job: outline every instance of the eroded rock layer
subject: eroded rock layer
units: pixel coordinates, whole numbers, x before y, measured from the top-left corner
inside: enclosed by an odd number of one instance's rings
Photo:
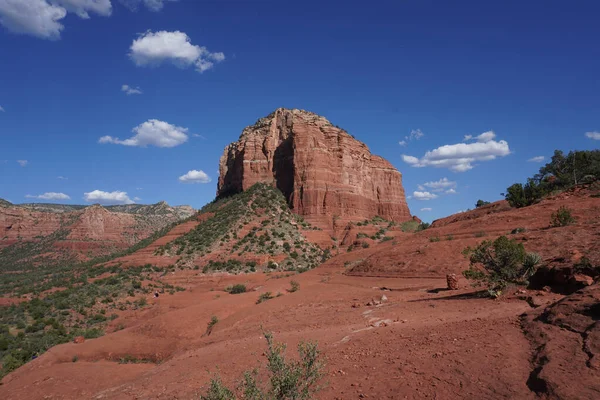
[[[238,141],[227,146],[220,161],[220,173],[217,192],[218,197],[243,191],[258,182],[266,182],[280,189],[295,212],[301,215],[327,217],[332,220],[360,220],[378,215],[388,220],[403,221],[411,218],[402,185],[402,174],[383,158],[371,154],[367,146],[340,128],[334,126],[325,118],[303,110],[280,108],[268,116],[260,119],[255,124],[244,129]]]

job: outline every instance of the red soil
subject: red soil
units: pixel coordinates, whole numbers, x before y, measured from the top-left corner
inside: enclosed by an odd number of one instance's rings
[[[326,387],[316,396],[320,399],[422,399],[472,399],[597,398],[599,375],[594,354],[600,343],[600,336],[588,326],[597,326],[598,285],[593,286],[562,301],[570,307],[547,308],[554,317],[540,320],[528,302],[512,296],[496,301],[472,296],[473,290],[463,280],[458,291],[446,291],[446,272],[460,273],[468,264],[460,253],[463,248],[522,227],[529,231],[511,236],[523,241],[527,250],[539,252],[548,264],[557,258],[577,260],[586,255],[596,266],[600,260],[600,199],[589,197],[588,193],[568,193],[525,209],[500,211],[502,202],[435,223],[433,228],[416,234],[394,232],[396,239],[338,255],[308,273],[276,279],[284,274],[202,275],[195,271],[173,272],[161,279],[189,290],[149,300],[149,306],[141,310],[125,312],[111,324],[123,323],[126,328],[80,344],[61,344],[4,378],[0,390],[0,399],[45,399],[115,398],[192,399],[205,390],[212,375],[218,372],[229,386],[236,386],[243,371],[265,364],[263,330],[274,332],[275,340],[288,343],[288,355],[293,356],[296,344],[303,340],[317,340],[327,361]],[[573,227],[549,228],[549,215],[561,205],[568,205],[579,220]],[[563,296],[530,290],[520,298],[532,295],[542,303],[552,303]],[[252,291],[233,296],[222,290],[232,283],[245,283]],[[128,355],[153,360],[156,364],[119,364],[117,360]],[[258,295],[267,291],[284,295],[257,305]],[[212,315],[219,318],[210,335],[203,336]],[[148,258],[135,259],[137,265],[155,261],[151,248]],[[290,279],[300,282],[300,290],[289,294]],[[389,299],[380,305],[366,306],[384,295]],[[574,315],[575,319],[562,323],[562,315]],[[430,242],[429,238],[440,236],[441,242]],[[483,230],[487,237],[474,237]]]

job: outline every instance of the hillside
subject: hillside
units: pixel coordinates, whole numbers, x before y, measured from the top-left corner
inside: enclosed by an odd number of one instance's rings
[[[349,225],[337,243],[330,247],[332,257],[317,268],[298,274],[311,266],[312,244],[305,238],[320,232],[289,212],[282,195],[267,185],[257,185],[242,193],[205,206],[197,218],[179,225],[154,243],[97,270],[114,277],[113,302],[96,303],[91,310],[115,315],[114,319],[86,325],[103,327],[107,335],[83,342],[59,345],[4,378],[0,396],[13,399],[41,398],[50,395],[65,398],[193,398],[207,390],[209,379],[219,372],[224,383],[234,387],[242,372],[257,366],[256,354],[264,354],[263,331],[273,331],[277,340],[292,346],[303,340],[317,340],[327,362],[325,379],[329,384],[318,394],[318,399],[355,398],[594,398],[597,374],[588,359],[597,353],[593,336],[575,336],[559,327],[566,322],[582,333],[593,320],[597,285],[580,274],[600,267],[598,240],[600,233],[600,200],[598,190],[586,185],[547,198],[535,205],[514,210],[501,201],[437,221],[425,231],[415,222],[401,223],[374,218]],[[468,264],[461,250],[505,234],[542,255],[544,271],[571,271],[567,277],[586,290],[568,296],[543,290],[514,288],[497,302],[481,296],[461,277],[458,291],[446,292],[446,273],[460,273]],[[570,208],[576,223],[562,227],[550,227],[550,214],[563,206]],[[128,271],[143,278],[128,298],[120,288]],[[562,375],[559,359],[566,350],[575,356],[568,382]],[[301,244],[297,260],[282,248],[284,242]],[[244,285],[245,293],[231,294],[226,291],[234,285]],[[155,287],[163,293],[157,300],[150,296]],[[265,260],[283,259],[273,269]],[[544,307],[553,303],[566,305],[550,309],[544,314]],[[575,272],[572,265],[583,265],[589,263]],[[146,260],[151,265],[135,268]],[[287,268],[286,260],[297,261]],[[558,292],[566,286],[553,286]],[[256,265],[245,263],[257,259]]]
[[[187,218],[194,214],[194,210],[189,206],[172,207],[163,202],[152,205],[135,205],[103,207],[99,205],[81,206],[46,204],[32,204],[14,205],[7,202],[0,209],[0,266],[10,263],[21,262],[40,263],[55,260],[85,260],[110,254],[127,248],[166,226]]]
[[[148,263],[160,266],[174,265],[180,268],[200,268],[204,271],[253,272],[257,270],[284,270],[291,271],[311,269],[319,265],[326,256],[325,250],[314,243],[325,242],[330,246],[334,243],[327,234],[310,225],[299,216],[291,212],[281,192],[269,185],[258,183],[241,193],[215,201],[202,209],[195,221],[174,228],[167,241],[163,237],[149,246],[125,257],[116,259],[111,262],[126,265],[142,265]]]

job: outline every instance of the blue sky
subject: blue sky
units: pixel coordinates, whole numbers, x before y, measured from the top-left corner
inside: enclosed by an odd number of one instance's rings
[[[49,200],[24,196],[43,196],[63,203],[84,204],[98,201],[185,204],[200,207],[215,197],[218,162],[225,145],[237,139],[242,129],[279,107],[300,108],[319,113],[366,143],[374,153],[383,156],[402,172],[411,212],[428,221],[472,207],[478,199],[497,200],[506,187],[535,173],[541,164],[527,161],[536,156],[550,156],[555,149],[593,149],[600,145],[600,34],[597,23],[600,7],[598,1],[409,1],[307,1],[300,3],[276,1],[46,0],[0,0],[0,196],[16,203]]]

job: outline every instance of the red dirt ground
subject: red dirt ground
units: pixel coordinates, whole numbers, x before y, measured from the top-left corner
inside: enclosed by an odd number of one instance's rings
[[[537,319],[544,307],[535,310],[525,301],[512,296],[496,301],[477,297],[463,279],[460,291],[446,291],[445,273],[458,273],[468,265],[460,252],[466,246],[507,233],[516,227],[526,227],[528,232],[512,236],[521,239],[528,251],[538,251],[548,264],[561,257],[576,261],[584,255],[598,265],[600,254],[600,199],[590,197],[588,193],[568,193],[521,210],[505,210],[501,202],[435,223],[433,228],[416,234],[397,233],[394,240],[338,255],[316,269],[300,275],[267,274],[231,275],[226,274],[204,275],[194,271],[178,271],[161,278],[166,282],[185,287],[187,291],[150,300],[143,310],[125,312],[111,324],[124,324],[125,329],[79,344],[69,343],[56,347],[4,378],[0,387],[1,399],[197,399],[217,371],[226,383],[235,386],[244,371],[265,363],[263,330],[272,331],[276,341],[288,343],[288,355],[295,355],[295,345],[303,340],[317,340],[327,362],[326,386],[316,397],[320,399],[535,399],[599,399],[597,383],[600,377],[595,361],[578,363],[576,372],[561,376],[571,369],[571,356],[593,355],[600,338],[584,324],[599,324],[586,310],[597,303],[578,292],[562,301],[580,304],[579,308],[556,308],[552,327]],[[559,317],[563,311],[588,318],[580,324],[590,337],[580,338],[588,347],[573,343]],[[549,228],[549,215],[561,205],[568,205],[579,220],[573,227]],[[251,290],[247,293],[232,296],[222,290],[232,283],[245,283]],[[554,293],[527,292],[548,305],[564,297]],[[128,355],[156,361],[149,364],[119,364],[117,360]],[[284,295],[257,305],[258,295],[267,291]],[[213,314],[220,319],[209,336],[203,336]],[[300,290],[289,294],[290,279],[300,282]],[[366,306],[383,295],[389,299],[380,305]],[[540,391],[540,378],[553,390]],[[586,289],[597,295],[597,284]],[[441,238],[439,242],[428,241],[433,236]],[[484,230],[486,237],[474,237]],[[547,365],[541,373],[535,369]],[[544,329],[544,337],[536,329]]]

